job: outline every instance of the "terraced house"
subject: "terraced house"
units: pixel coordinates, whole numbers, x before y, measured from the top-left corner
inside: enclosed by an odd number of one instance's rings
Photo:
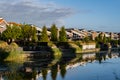
[[[6,26],[9,24],[2,18],[0,18],[0,33],[1,33],[6,30]]]

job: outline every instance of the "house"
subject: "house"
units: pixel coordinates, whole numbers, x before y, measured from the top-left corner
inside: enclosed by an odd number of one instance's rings
[[[88,30],[88,36],[91,37],[92,41],[93,39],[94,41],[97,36],[97,32],[96,32],[92,30]]]
[[[96,47],[96,43],[95,42],[92,42],[88,43],[81,43],[82,49],[82,50],[95,49]]]
[[[88,33],[85,31],[86,32],[82,31],[78,30],[80,29],[75,29],[70,31],[72,32],[70,33],[73,33],[73,38],[71,39],[76,40],[80,40],[86,37],[87,35],[88,37]]]
[[[73,34],[70,32],[66,31],[67,38],[70,42],[72,40]]]
[[[1,33],[6,30],[6,26],[9,24],[2,18],[0,18],[0,33]]]
[[[22,25],[15,22],[9,22],[7,23],[11,26],[20,26]]]

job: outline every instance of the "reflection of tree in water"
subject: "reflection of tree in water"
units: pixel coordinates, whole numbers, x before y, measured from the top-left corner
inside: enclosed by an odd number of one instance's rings
[[[5,80],[22,80],[23,78],[22,79],[22,74],[21,74],[17,72],[14,72],[9,74],[5,76],[4,75]]]
[[[60,73],[62,77],[63,78],[64,78],[67,71],[66,70],[66,64],[60,64]]]
[[[51,74],[52,80],[56,80],[58,70],[57,63],[55,66],[54,64],[51,68]]]
[[[20,63],[11,62],[7,62],[3,65],[7,65],[5,66],[8,67],[9,70],[5,72],[8,73],[4,75],[5,80],[22,80],[23,78],[23,77],[22,73],[18,72],[18,68],[23,65]]]
[[[109,58],[113,58],[112,57],[111,51],[108,55]]]
[[[32,78],[35,80],[36,78],[37,73],[35,69],[32,71]]]
[[[104,54],[103,56],[104,62],[106,59],[106,54]]]
[[[96,53],[96,60],[98,60],[100,64],[102,61],[102,59],[106,60],[106,54],[102,53]]]
[[[47,69],[42,69],[42,72],[43,80],[46,80],[47,74]]]
[[[115,78],[115,80],[120,80],[120,79],[119,75],[115,72],[113,72],[113,74]]]

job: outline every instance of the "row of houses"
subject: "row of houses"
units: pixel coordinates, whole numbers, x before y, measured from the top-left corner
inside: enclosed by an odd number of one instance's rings
[[[120,39],[120,33],[107,32],[97,31],[91,30],[79,29],[71,28],[67,28],[66,31],[67,36],[68,40],[81,40],[85,38],[86,37],[91,37],[92,40],[96,40],[94,39],[100,34],[102,34],[103,37],[105,35],[107,37],[111,37],[111,39],[116,40]],[[0,33],[1,33],[6,30],[6,26],[9,25],[14,25],[12,24],[20,25],[14,22],[8,22],[6,21],[2,18],[0,18]],[[41,33],[42,29],[40,27],[36,27],[37,30],[36,35],[41,35]],[[50,31],[50,27],[47,32],[48,34],[49,36],[51,32]],[[58,30],[59,32],[59,29]]]

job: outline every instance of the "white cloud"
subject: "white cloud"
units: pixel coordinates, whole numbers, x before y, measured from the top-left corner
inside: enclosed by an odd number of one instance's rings
[[[3,0],[5,1],[0,1],[0,17],[2,17],[6,19],[8,21],[13,21],[21,23],[25,23],[23,22],[33,24],[40,26],[43,25],[49,25],[53,23],[60,24],[64,23],[63,20],[64,18],[68,17],[74,13],[74,11],[70,8],[61,7],[57,6],[58,5],[52,2],[44,2],[40,0],[39,1],[37,0],[11,0],[7,1],[9,0]]]

